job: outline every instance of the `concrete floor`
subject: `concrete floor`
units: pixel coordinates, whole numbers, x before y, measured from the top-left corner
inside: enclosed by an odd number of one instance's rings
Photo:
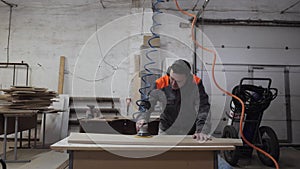
[[[49,149],[18,149],[17,152],[17,159],[20,160],[30,160],[30,162],[14,163],[11,162],[7,163],[7,169],[62,169],[66,168],[61,166],[64,166],[64,164],[68,159],[68,154],[65,152],[56,152]],[[14,159],[14,155],[13,148],[9,148],[7,151],[7,160],[11,160]],[[0,143],[0,148],[1,154],[2,156],[3,148],[3,142]],[[8,143],[8,147],[12,147],[13,146],[13,142],[11,141],[9,142]]]
[[[300,167],[299,159],[300,155],[300,150],[292,147],[281,147],[280,150],[280,154],[279,163],[280,169],[299,169]],[[240,159],[238,164],[239,165],[233,168],[235,169],[273,169],[270,167],[264,166],[258,158],[256,152],[254,152],[252,158],[253,159]]]
[[[17,154],[18,159],[23,160],[32,160],[28,163],[7,163],[7,168],[10,169],[46,169],[44,168],[51,169],[64,169],[67,167],[61,167],[65,165],[69,155],[65,152],[56,152],[49,149],[18,149]],[[300,150],[292,147],[281,147],[279,164],[281,169],[299,169],[300,167],[299,159],[300,155]],[[270,168],[263,165],[260,161],[255,152],[252,159],[240,159],[238,165],[233,169],[266,169]],[[12,149],[9,149],[7,155],[7,159],[13,159],[13,153]],[[0,150],[2,154],[3,141],[0,144]],[[9,142],[9,146],[13,146],[13,142]]]

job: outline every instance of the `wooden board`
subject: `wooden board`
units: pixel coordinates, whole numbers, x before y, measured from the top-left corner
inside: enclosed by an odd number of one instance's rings
[[[64,74],[65,60],[65,56],[60,56],[60,61],[59,72],[58,87],[58,94],[63,94],[64,80]]]
[[[10,110],[0,109],[0,114],[2,114],[7,117],[15,117],[19,116],[17,117],[24,116],[32,116],[37,113],[37,110],[16,110],[8,109]]]
[[[30,87],[22,86],[13,86],[9,89],[4,89],[0,90],[5,93],[4,95],[0,95],[0,100],[1,100],[0,104],[0,108],[3,109],[24,109],[29,110],[27,109],[38,110],[43,110],[48,108],[55,100],[55,99],[58,95],[56,92],[52,91],[46,91],[49,89],[45,88]]]
[[[17,110],[7,109],[9,110],[5,109],[0,109],[0,114],[4,114],[13,113],[13,114],[18,113],[27,113],[32,114],[30,113],[35,113],[38,111],[34,110]]]
[[[11,99],[10,95],[6,94],[2,94],[4,95],[0,95],[0,100],[10,100]]]
[[[31,91],[40,92],[44,92],[48,90],[45,88],[41,88],[26,86],[13,86],[9,89],[0,89],[0,91],[8,92],[21,91]]]
[[[240,146],[243,144],[242,143],[241,139],[233,139],[217,138],[213,138],[210,140],[204,142],[193,139],[191,135],[187,136],[177,135],[161,135],[150,137],[152,138],[137,137],[134,135],[127,135],[105,134],[100,134],[80,133],[71,133],[69,138],[68,141],[69,143],[92,144],[99,144],[132,145],[173,145],[179,143],[178,145],[189,146],[195,146],[201,144],[205,145],[206,146],[219,146],[219,145],[223,146],[230,145]]]

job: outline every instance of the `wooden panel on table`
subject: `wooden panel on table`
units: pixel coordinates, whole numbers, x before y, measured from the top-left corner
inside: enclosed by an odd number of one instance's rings
[[[181,142],[177,145],[185,145],[196,146],[200,145],[198,141],[192,138],[192,136],[172,135],[164,135],[154,136],[150,138],[143,138],[137,137],[134,135],[127,135],[105,134],[100,134],[78,133],[71,133],[71,134],[68,140],[69,143],[93,144],[110,144],[133,145],[137,145],[135,144],[144,145],[171,145],[176,144],[179,142]],[[242,145],[242,141],[239,139],[234,139],[216,138],[212,138],[211,140],[201,143],[202,145],[207,146],[218,146],[235,145],[239,146]]]

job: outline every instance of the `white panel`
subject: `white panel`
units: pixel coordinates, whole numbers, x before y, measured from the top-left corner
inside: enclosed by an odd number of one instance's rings
[[[272,80],[271,84],[271,88],[277,88],[278,90],[278,95],[284,95],[285,93],[285,88],[284,83],[285,85],[284,78],[284,69],[282,68],[276,68],[264,67],[264,68],[260,70],[256,69],[254,71],[254,77],[263,78],[269,78]],[[260,85],[264,86],[262,87],[267,87],[267,83],[263,81],[255,81],[255,84]]]
[[[252,48],[257,48],[274,49],[278,48],[279,49],[285,49],[286,45],[290,48],[298,48],[298,44],[300,44],[300,28],[278,27],[257,27],[249,26],[251,27],[243,26],[218,26],[206,25],[204,31],[205,35],[210,39],[215,46],[219,47],[222,45],[224,45],[226,49],[227,47],[232,48],[242,47],[245,48],[250,45],[250,49]]]
[[[300,131],[299,129],[300,125],[300,121],[298,120],[296,121],[292,121],[292,136],[293,134],[292,142],[296,144],[300,144]]]
[[[286,119],[286,115],[285,98],[283,97],[279,97],[272,101],[270,105],[264,112],[263,120],[280,120],[285,121]]]
[[[300,96],[291,96],[291,110],[292,120],[300,120],[300,112],[299,114],[300,107],[300,103],[299,105],[300,101]]]
[[[273,65],[271,64],[280,65],[299,65],[300,63],[299,55],[300,51],[299,49],[292,49],[287,51],[283,49],[247,49],[246,47],[238,48],[227,48],[226,47],[223,49],[221,48],[217,48],[217,51],[223,63],[247,64],[260,64]]]
[[[226,86],[220,86],[230,92],[232,92],[232,90],[235,86],[239,85],[241,78],[245,77],[249,77],[249,73],[247,71],[241,70],[240,69],[240,73],[237,69],[237,71],[231,70],[225,68],[225,74]],[[203,82],[206,88],[208,93],[210,93],[211,89],[211,85],[215,86],[215,85],[212,79],[211,72],[212,71],[208,71],[208,74],[204,74],[203,79],[204,79]],[[215,79],[217,80],[218,83],[219,81],[219,79]]]
[[[286,121],[262,121],[260,126],[268,126],[272,128],[275,132],[279,140],[286,140],[287,138],[287,128]]]
[[[263,120],[261,121],[267,121],[271,124],[276,126],[278,122],[283,124],[286,129],[286,122],[285,124],[286,118],[286,112],[285,95],[284,76],[283,72],[284,72],[283,68],[276,68],[264,67],[264,69],[254,69],[254,77],[266,78],[270,78],[272,80],[271,87],[272,88],[277,88],[278,90],[278,95],[276,99],[271,102],[270,106],[264,111]],[[267,88],[268,84],[268,81],[254,81],[254,84],[258,86],[263,86],[261,87]]]
[[[298,68],[290,68],[289,79],[290,77],[290,87],[291,95],[294,96],[292,95],[296,96],[300,96],[300,67]]]
[[[46,123],[43,115],[42,125],[40,126],[44,126],[44,122],[45,124],[45,133],[43,133],[43,127],[41,129],[40,139],[42,140],[43,136],[45,139],[45,144],[53,143],[58,141],[68,136],[68,131],[69,111],[69,96],[67,95],[60,95],[59,97],[59,101],[53,103],[53,108],[57,109],[58,110],[62,110],[62,112],[47,114],[46,115]]]
[[[266,125],[272,127],[275,131],[277,135],[280,140],[286,140],[287,138],[287,129],[286,118],[285,97],[284,75],[284,71],[283,68],[276,68],[264,67],[264,69],[254,69],[254,77],[270,78],[272,80],[271,87],[272,88],[277,88],[278,90],[278,95],[276,99],[272,101],[269,107],[265,110],[263,115],[262,124],[260,125]],[[263,81],[254,81],[254,84],[259,86],[260,85],[264,87],[267,87],[267,83]]]
[[[290,84],[290,90],[291,98],[290,96],[291,102],[291,108],[292,116],[292,120],[300,120],[300,112],[299,114],[300,106],[300,71],[300,67],[292,67],[294,68],[290,68],[289,72]],[[298,129],[300,126],[298,125]]]
[[[225,68],[226,70],[226,76],[227,84],[227,88],[229,92],[232,92],[233,88],[239,85],[242,78],[247,77],[249,77],[249,73],[248,72],[245,68],[246,67],[239,67],[244,70],[240,70],[234,69],[236,70],[231,69],[227,69],[227,67]]]

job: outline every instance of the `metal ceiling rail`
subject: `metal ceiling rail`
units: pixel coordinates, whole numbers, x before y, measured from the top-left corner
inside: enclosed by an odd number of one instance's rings
[[[289,27],[300,27],[300,21],[296,21],[278,20],[265,20],[257,19],[259,20],[247,19],[214,19],[202,18],[198,18],[197,23],[198,24],[202,24],[204,21],[205,25],[228,25],[247,26],[272,26]]]
[[[252,66],[256,67],[254,66],[261,67],[300,67],[300,65],[283,65],[277,64],[279,65],[275,64],[247,64],[231,63],[221,63],[223,64],[218,63],[220,64],[215,64],[215,65],[230,66]],[[210,63],[206,63],[206,65],[213,65]]]

